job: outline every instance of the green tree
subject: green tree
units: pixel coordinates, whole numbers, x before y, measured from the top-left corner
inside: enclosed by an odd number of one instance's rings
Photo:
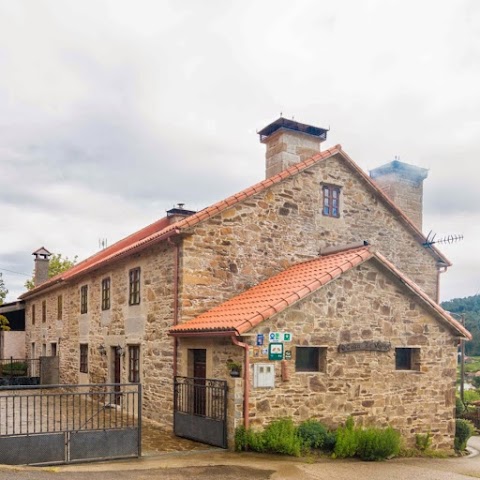
[[[63,258],[61,254],[53,254],[49,262],[48,274],[49,278],[53,277],[69,269],[75,265],[77,261],[78,256],[75,256],[72,261],[67,257]],[[34,272],[31,279],[25,281],[25,287],[29,290],[34,289]]]
[[[2,273],[0,271],[0,305],[3,304],[7,294],[8,294],[8,290],[6,288],[2,277]]]
[[[9,331],[10,329],[9,322],[7,318],[3,315],[0,315],[0,331]]]

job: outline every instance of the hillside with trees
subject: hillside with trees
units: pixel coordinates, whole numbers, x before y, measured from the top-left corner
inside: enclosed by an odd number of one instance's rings
[[[472,340],[465,343],[465,352],[467,356],[480,356],[480,295],[476,295],[468,297],[452,299],[441,303],[441,306],[448,311],[460,315],[465,314],[465,327],[471,332],[473,336]],[[459,319],[456,315],[455,318]]]

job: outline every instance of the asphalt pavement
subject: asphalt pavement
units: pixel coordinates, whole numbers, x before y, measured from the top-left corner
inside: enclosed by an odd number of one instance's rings
[[[357,460],[334,460],[327,458],[296,458],[248,453],[235,453],[217,449],[159,454],[126,461],[118,461],[50,467],[20,467],[0,466],[0,480],[91,480],[92,478],[106,480],[150,480],[154,479],[171,480],[191,479],[200,480],[243,480],[247,478],[254,480],[318,480],[322,479],[389,480],[460,480],[480,478],[480,437],[472,437],[469,442],[470,456],[443,459],[421,458],[398,458],[382,462],[365,462]]]

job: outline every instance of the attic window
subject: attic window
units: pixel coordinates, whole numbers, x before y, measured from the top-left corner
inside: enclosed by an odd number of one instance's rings
[[[336,218],[340,217],[340,187],[331,185],[323,185],[322,189],[323,195],[323,203],[322,212],[324,216]]]

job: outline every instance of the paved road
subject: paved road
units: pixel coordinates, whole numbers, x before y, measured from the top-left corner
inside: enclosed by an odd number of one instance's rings
[[[478,453],[462,458],[436,459],[395,459],[384,462],[363,462],[355,460],[337,460],[323,459],[310,463],[304,460],[283,457],[242,453],[238,454],[217,450],[212,450],[153,456],[131,461],[127,461],[43,468],[0,466],[0,480],[89,480],[93,478],[105,480],[150,480],[154,479],[171,480],[243,480],[247,478],[254,480],[327,480],[337,479],[372,480],[465,480],[480,477],[480,457]],[[480,437],[473,437],[468,445],[480,452]]]

